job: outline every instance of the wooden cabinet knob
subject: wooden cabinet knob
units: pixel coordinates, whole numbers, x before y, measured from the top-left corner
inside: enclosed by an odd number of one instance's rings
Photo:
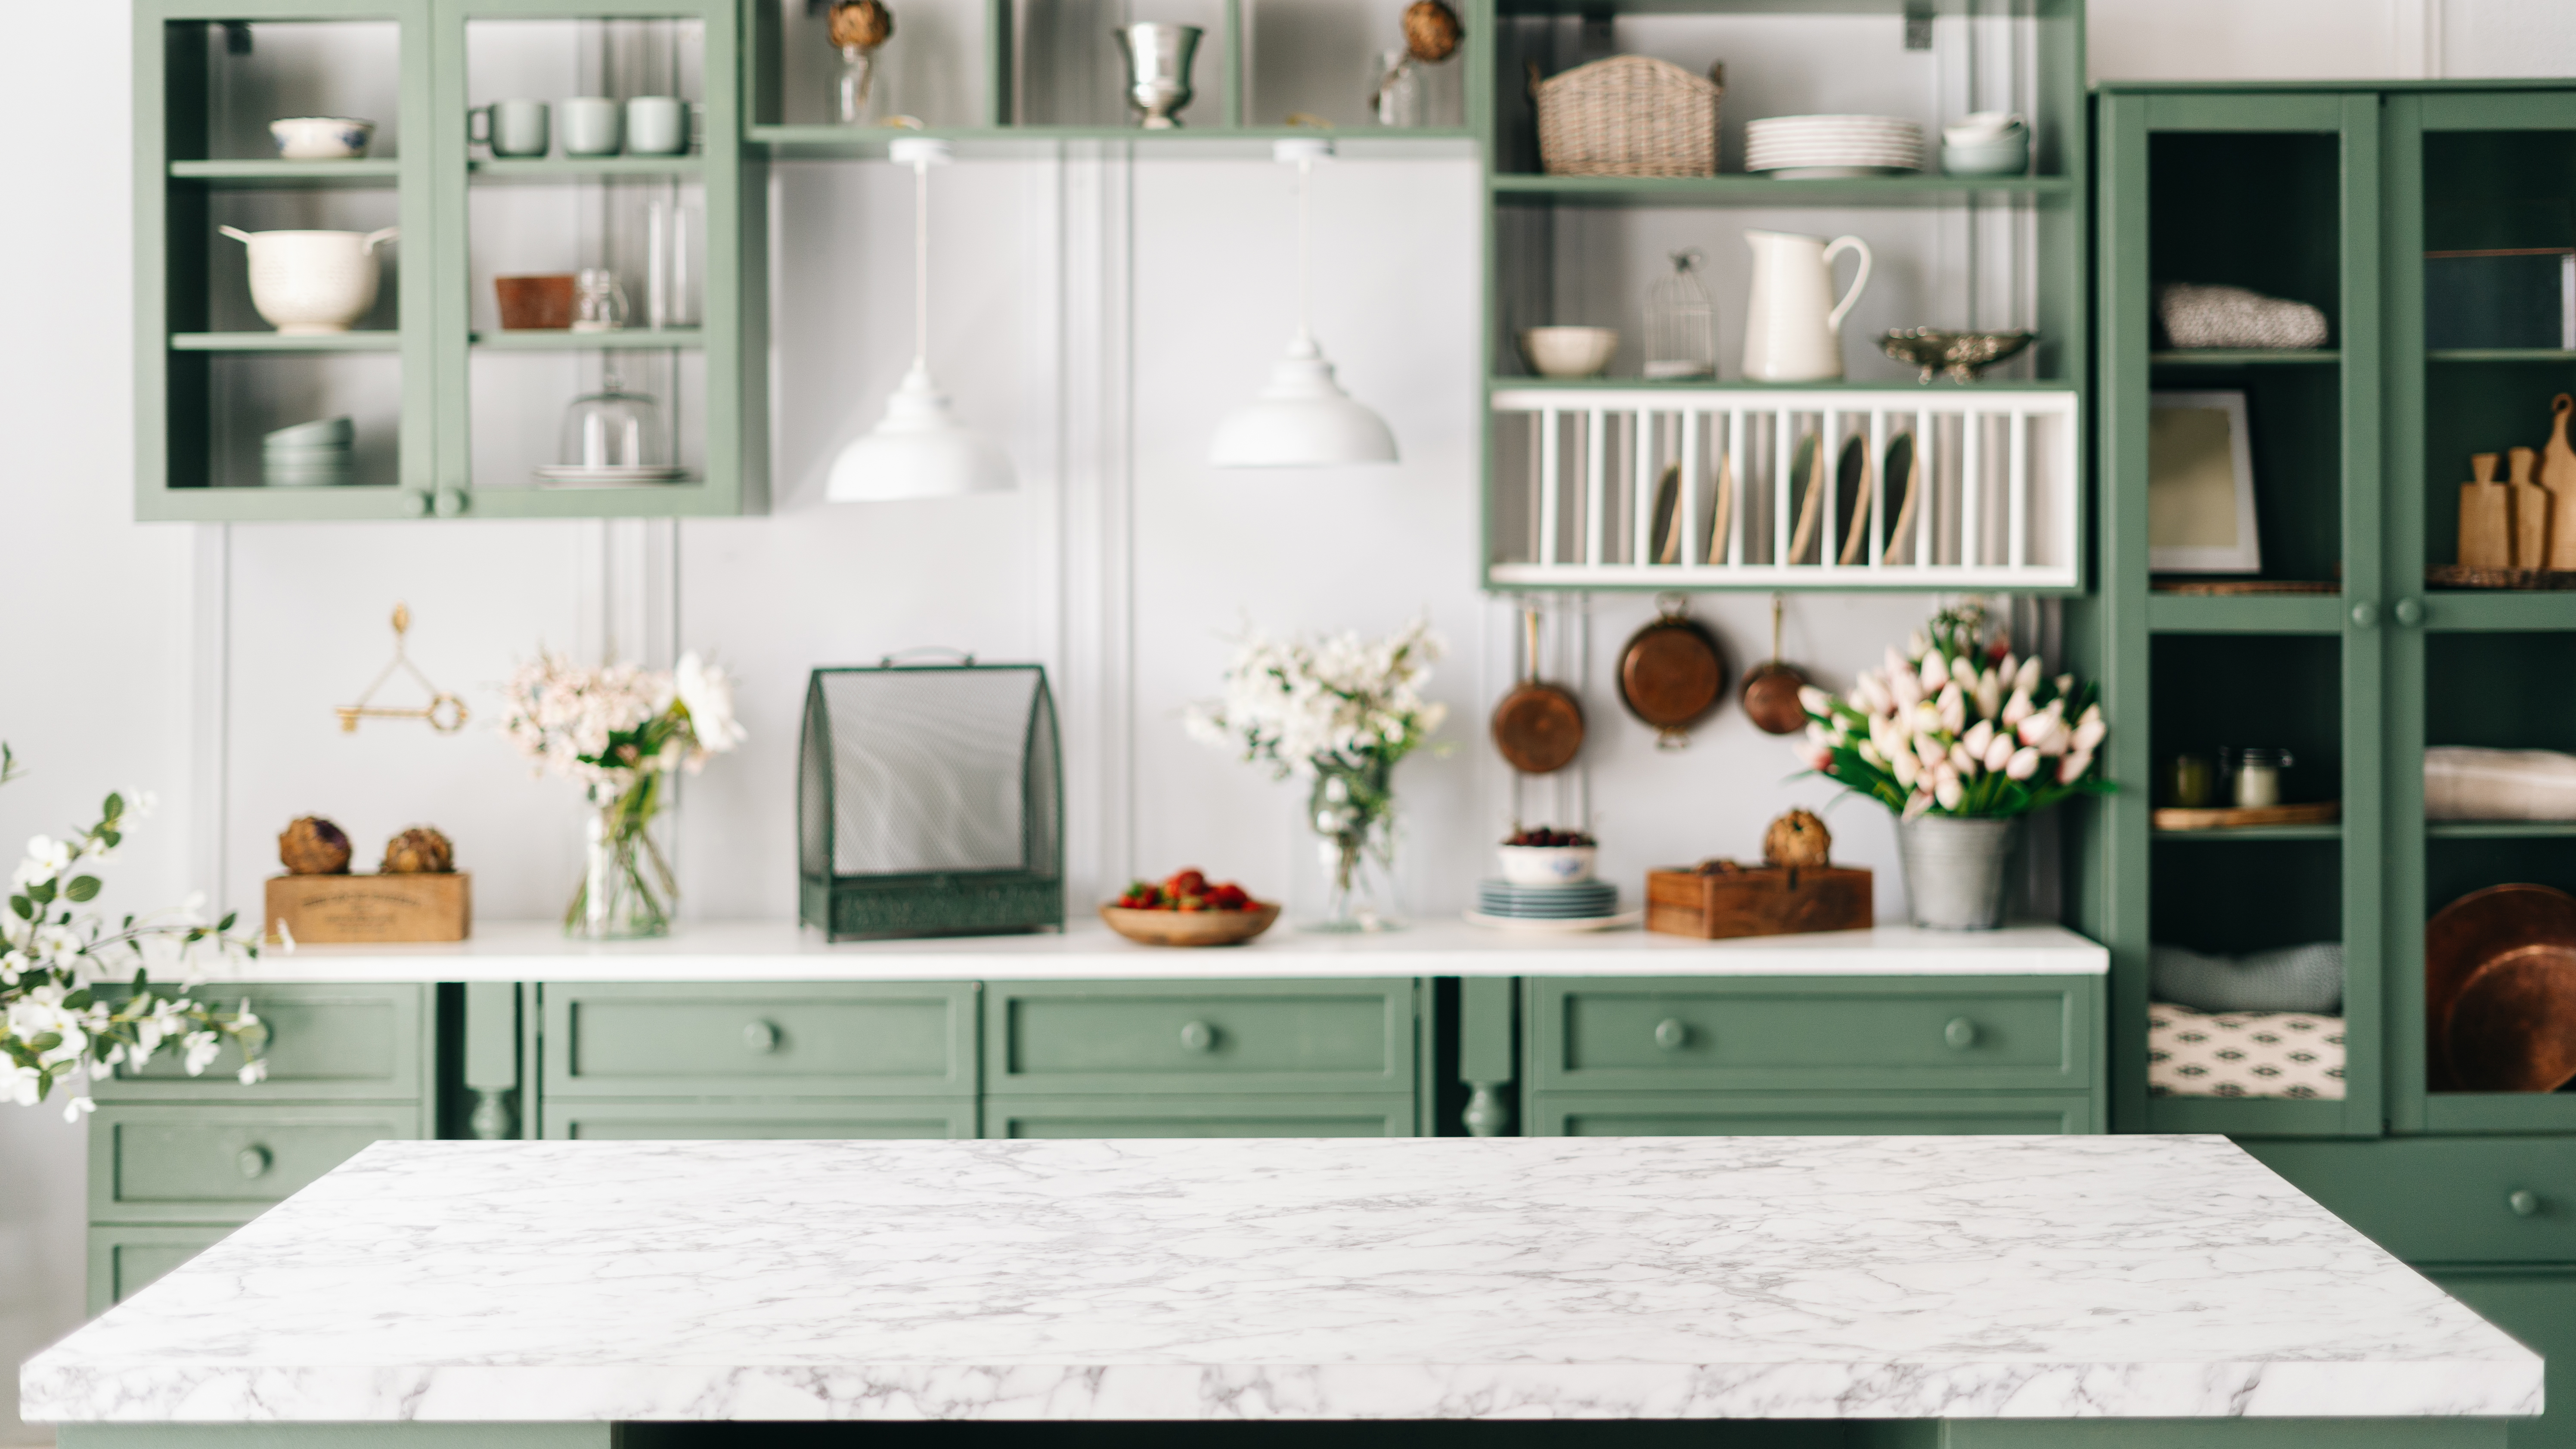
[[[780,1047],[782,1034],[775,1024],[765,1020],[756,1020],[743,1026],[741,1035],[745,1049],[756,1054],[774,1054]]]
[[[1205,1053],[1212,1050],[1216,1039],[1216,1033],[1213,1027],[1202,1021],[1193,1020],[1185,1024],[1180,1030],[1180,1042],[1185,1050],[1195,1053]]]
[[[1667,1018],[1656,1025],[1653,1032],[1653,1039],[1658,1047],[1667,1051],[1679,1050],[1687,1044],[1690,1034],[1688,1025],[1677,1018]]]
[[[254,1144],[243,1148],[236,1154],[235,1163],[237,1170],[244,1179],[255,1180],[265,1175],[273,1164],[273,1157],[270,1151],[263,1146]]]

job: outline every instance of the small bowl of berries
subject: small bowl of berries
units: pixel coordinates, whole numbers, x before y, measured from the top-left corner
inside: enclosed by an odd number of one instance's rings
[[[1593,879],[1598,849],[1596,840],[1584,832],[1542,828],[1516,830],[1497,850],[1501,874],[1512,885],[1528,887],[1575,885]]]
[[[1239,884],[1211,881],[1198,869],[1185,869],[1160,882],[1137,881],[1119,898],[1098,908],[1103,921],[1119,934],[1142,944],[1172,946],[1217,946],[1239,944],[1259,936],[1278,919],[1280,906],[1255,900]]]

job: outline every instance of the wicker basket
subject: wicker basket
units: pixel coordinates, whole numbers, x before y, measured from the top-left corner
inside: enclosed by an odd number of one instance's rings
[[[1541,81],[1532,75],[1542,167],[1547,174],[1637,177],[1715,175],[1724,66],[1713,66],[1707,80],[1670,63],[1643,56],[1617,56],[1586,64]]]

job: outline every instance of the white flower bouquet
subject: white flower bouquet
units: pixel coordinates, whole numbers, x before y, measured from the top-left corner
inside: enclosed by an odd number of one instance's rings
[[[1276,777],[1312,780],[1307,819],[1318,837],[1331,884],[1320,929],[1371,930],[1392,925],[1393,794],[1390,773],[1397,762],[1425,744],[1445,720],[1446,707],[1421,693],[1445,645],[1423,620],[1391,636],[1371,643],[1352,632],[1318,640],[1250,635],[1239,645],[1226,671],[1223,700],[1192,707],[1185,722],[1196,739],[1238,752],[1245,761],[1270,765]]]
[[[1913,819],[1930,814],[1966,818],[2007,819],[2045,808],[2073,794],[2109,793],[2114,787],[2096,773],[2097,752],[2108,731],[2094,688],[2069,674],[2047,677],[2037,656],[2016,660],[2005,638],[1987,639],[1988,617],[1982,606],[1972,603],[1943,611],[1910,637],[1905,653],[1889,648],[1883,668],[1861,673],[1848,694],[1838,699],[1810,686],[1800,694],[1811,722],[1798,751],[1810,768]]]
[[[0,1097],[25,1106],[45,1101],[57,1085],[69,1085],[68,1121],[94,1108],[84,1083],[121,1066],[138,1067],[175,1042],[189,1075],[202,1075],[230,1039],[243,1051],[237,1079],[249,1086],[265,1077],[265,1028],[246,1002],[229,1012],[193,1000],[189,984],[209,963],[243,963],[258,955],[255,941],[232,933],[234,916],[207,923],[200,899],[156,916],[127,915],[112,923],[100,911],[76,909],[96,899],[102,882],[90,871],[110,861],[130,820],[149,811],[148,795],[130,804],[119,794],[108,795],[96,823],[65,840],[36,835],[12,877],[7,913],[0,916],[0,1071]],[[14,757],[0,744],[0,783],[15,777]]]
[[[747,735],[735,716],[732,684],[723,671],[690,652],[670,671],[646,670],[630,664],[578,668],[560,656],[543,652],[520,665],[504,688],[505,710],[499,729],[541,772],[581,783],[595,812],[589,827],[585,877],[565,915],[567,934],[605,938],[666,935],[677,882],[649,829],[664,808],[664,778],[681,768],[695,773],[709,758],[736,748]]]

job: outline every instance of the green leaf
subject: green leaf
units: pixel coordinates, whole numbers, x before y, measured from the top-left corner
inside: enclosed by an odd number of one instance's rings
[[[83,875],[71,880],[65,889],[65,896],[71,901],[77,903],[86,902],[96,897],[101,887],[101,883],[96,877]]]
[[[218,934],[228,932],[232,929],[237,919],[237,912],[229,912],[220,919],[215,929]]]
[[[101,814],[111,820],[121,815],[125,804],[120,793],[111,792],[104,800]]]
[[[10,896],[10,908],[21,920],[32,920],[35,914],[34,905],[27,896],[21,894]]]
[[[121,833],[111,829],[102,832],[100,837],[104,844],[111,848],[121,845]]]
[[[35,883],[27,887],[26,896],[39,906],[49,905],[56,898],[56,885],[52,880],[48,880]]]

